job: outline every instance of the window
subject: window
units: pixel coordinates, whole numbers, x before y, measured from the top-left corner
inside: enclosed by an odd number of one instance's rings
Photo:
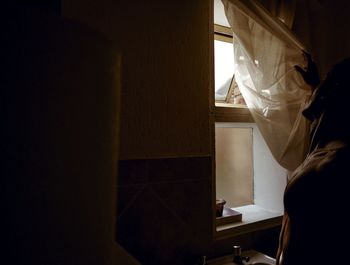
[[[220,0],[214,0],[214,56],[214,67],[215,89],[214,93],[215,101],[212,107],[215,125],[215,171],[216,199],[224,199],[226,203],[225,207],[232,208],[242,213],[242,222],[222,225],[216,227],[217,237],[237,234],[269,227],[280,224],[283,210],[283,194],[286,183],[286,170],[279,166],[274,159],[250,113],[235,81],[234,50],[233,46],[234,40],[232,32],[224,15],[223,8]]]
[[[274,159],[261,134],[256,124],[249,122],[215,122],[216,191],[217,198],[222,198],[227,201],[226,206],[242,213],[242,222],[222,225],[216,227],[217,237],[240,234],[240,233],[262,229],[279,225],[283,211],[283,194],[286,183],[286,170],[281,167]]]
[[[234,64],[233,34],[230,28],[225,26],[214,24],[214,53],[215,93],[215,122],[253,122],[253,119],[245,103],[242,95],[234,78],[234,73],[235,69]]]
[[[253,176],[254,172],[253,165],[253,128],[249,127],[237,126],[237,124],[221,123],[216,123],[215,129],[216,161],[216,194],[217,198],[223,198],[226,202],[226,206],[231,208],[254,203],[253,198]]]
[[[236,82],[235,83],[234,74],[235,70],[234,61],[233,36],[230,28],[218,25],[214,25],[214,46],[215,74],[215,106],[228,106],[245,107],[246,105]]]
[[[253,191],[253,178],[254,174],[253,165],[253,128],[245,126],[237,127],[236,122],[253,122],[252,118],[236,83],[234,77],[235,70],[234,63],[233,36],[230,28],[219,25],[214,25],[214,50],[215,94],[215,143],[216,165],[216,198],[223,199],[227,202],[225,206],[230,208],[245,205],[253,204],[254,200]]]

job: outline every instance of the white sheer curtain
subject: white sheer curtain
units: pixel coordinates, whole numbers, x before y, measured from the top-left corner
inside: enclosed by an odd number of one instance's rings
[[[301,51],[306,49],[291,32],[287,26],[290,26],[293,20],[293,8],[274,10],[274,15],[254,0],[223,0],[226,16],[234,33],[235,73],[235,78],[249,108],[265,140],[277,162],[286,169],[293,170],[304,160],[308,147],[308,122],[301,114],[304,105],[312,91],[295,70],[293,65],[305,65],[305,61]]]

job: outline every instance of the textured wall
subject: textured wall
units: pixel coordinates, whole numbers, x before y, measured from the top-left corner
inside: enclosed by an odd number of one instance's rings
[[[193,264],[194,260],[208,247],[212,231],[212,160],[210,154],[209,109],[210,60],[209,37],[209,6],[212,2],[195,0],[167,1],[160,0],[148,1],[114,1],[110,0],[90,1],[78,0],[74,1],[63,1],[62,9],[64,15],[83,22],[103,33],[115,42],[122,52],[121,124],[119,176],[118,193],[118,242],[143,264]]]
[[[209,80],[208,25],[209,18],[208,1],[163,1],[159,0],[153,1],[119,1],[103,0],[99,1],[63,1],[63,13],[67,16],[78,19],[105,33],[121,47],[123,53],[122,70],[121,159],[192,155],[207,155],[209,151],[209,104],[208,88]]]

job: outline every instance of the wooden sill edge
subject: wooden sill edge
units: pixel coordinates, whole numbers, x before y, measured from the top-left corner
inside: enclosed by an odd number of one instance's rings
[[[261,208],[256,207],[256,211],[261,213],[260,217],[254,218],[245,218],[246,215],[243,211],[243,218],[241,222],[237,222],[229,224],[222,225],[216,226],[216,230],[214,239],[219,240],[231,237],[249,233],[257,231],[260,231],[280,226],[282,222],[283,213],[273,212],[267,211]],[[239,210],[244,207],[240,207]],[[232,208],[235,209],[237,208]]]

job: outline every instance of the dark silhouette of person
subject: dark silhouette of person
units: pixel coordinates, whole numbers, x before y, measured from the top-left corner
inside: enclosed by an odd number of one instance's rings
[[[305,70],[296,65],[296,70],[301,73],[305,81],[314,88],[311,98],[303,111],[303,115],[311,122],[310,132],[311,140],[309,152],[303,163],[293,172],[284,194],[284,204],[285,210],[276,260],[276,265],[317,265],[342,263],[347,257],[342,256],[347,252],[349,229],[349,214],[347,210],[349,206],[349,186],[347,185],[350,174],[349,168],[350,164],[350,150],[349,146],[350,136],[349,116],[350,112],[350,58],[345,59],[335,65],[320,84],[316,65],[312,60],[310,55],[306,54],[308,61],[308,66]]]

